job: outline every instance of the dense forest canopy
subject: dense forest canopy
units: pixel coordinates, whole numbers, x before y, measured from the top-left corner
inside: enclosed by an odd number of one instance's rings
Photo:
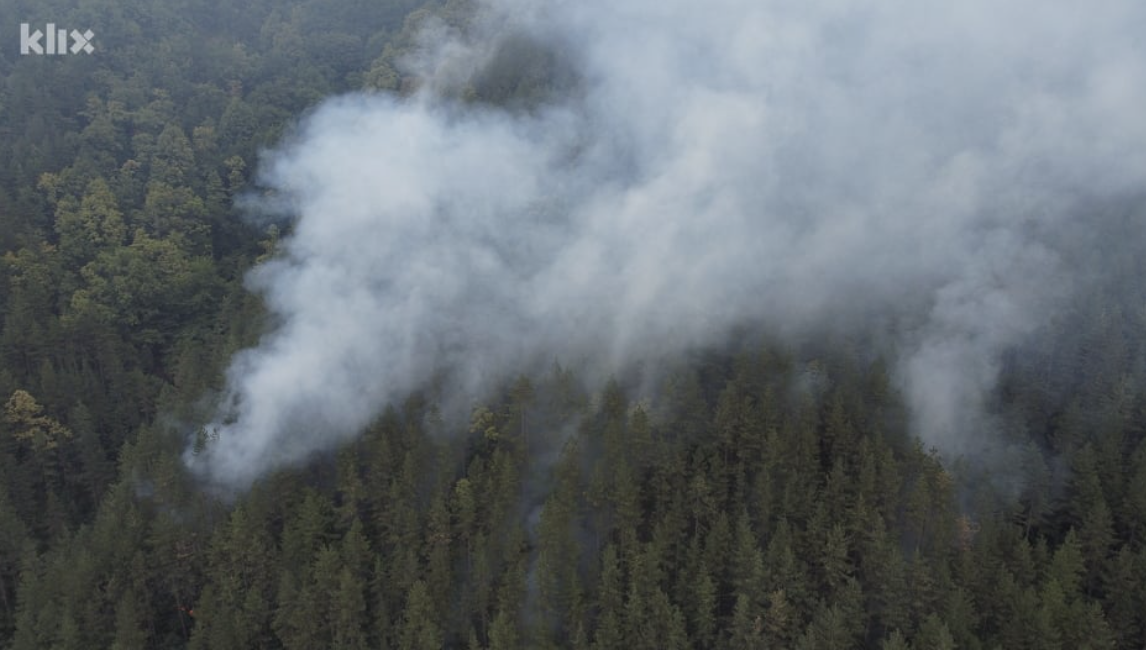
[[[95,0],[81,3],[0,0],[5,45],[0,55],[0,529],[0,648],[597,648],[1143,648],[1146,639],[1146,229],[1137,159],[1095,133],[1075,148],[1040,147],[1020,177],[1061,180],[1048,195],[1008,194],[1001,211],[1030,203],[1071,220],[1027,220],[1020,229],[1057,258],[994,237],[984,259],[1020,258],[982,272],[1055,271],[1023,281],[1047,286],[1016,335],[958,318],[1011,312],[956,309],[971,300],[954,289],[928,305],[953,317],[930,329],[881,304],[860,269],[846,288],[877,307],[852,320],[832,310],[777,325],[767,315],[798,303],[787,294],[725,291],[710,284],[669,286],[682,296],[648,311],[639,292],[560,293],[638,317],[627,340],[639,363],[613,365],[576,331],[507,330],[482,339],[489,347],[447,359],[486,362],[476,383],[438,372],[414,376],[369,405],[336,403],[363,413],[364,431],[327,431],[314,419],[301,434],[321,440],[283,463],[262,464],[235,490],[195,466],[219,444],[220,404],[235,394],[226,369],[293,317],[265,288],[297,258],[310,217],[275,211],[286,191],[267,170],[346,132],[337,118],[419,118],[425,101],[445,116],[443,152],[472,137],[497,189],[496,163],[519,164],[553,135],[521,125],[553,127],[548,108],[570,101],[590,115],[627,94],[600,94],[624,60],[594,61],[617,33],[649,36],[621,13],[587,46],[519,7],[526,29],[463,2],[329,1],[224,3]],[[622,117],[594,121],[598,140],[574,129],[576,146],[511,181],[551,190],[543,203],[523,189],[490,198],[491,213],[527,205],[518,221],[497,221],[511,268],[535,271],[565,231],[548,221],[598,184],[615,189],[648,173],[639,151],[659,152],[660,138],[689,143],[692,132],[625,131]],[[922,439],[913,386],[896,345],[906,340],[933,355],[951,333],[968,341],[956,354],[990,350],[990,391],[965,406],[985,414],[978,449],[936,449]],[[637,200],[605,211],[643,234],[608,273],[633,260],[661,264],[670,285],[688,278],[673,267],[724,268],[711,259],[665,257],[677,239],[654,237]],[[20,22],[91,28],[95,54],[57,57],[19,55],[14,38]],[[522,306],[493,290],[458,302],[486,325],[519,326]],[[688,209],[721,204],[719,191],[694,199],[683,180],[723,176],[748,161],[664,172]],[[1100,118],[1132,105],[1143,89],[1122,83],[1129,63],[1095,82]],[[786,183],[805,173],[830,181],[826,159],[787,149]],[[457,244],[398,262],[421,263],[485,240],[454,223]],[[647,77],[616,84],[660,91],[681,79],[634,65]],[[695,336],[686,306],[708,307],[719,336]],[[357,192],[381,182],[364,166],[361,176],[331,176],[332,188]],[[692,43],[677,51],[652,38],[647,52],[709,62]],[[577,170],[578,160],[594,161],[582,184],[551,182],[553,169]],[[364,355],[358,372],[386,376],[390,357]],[[697,62],[712,89],[744,81]],[[796,282],[840,271],[828,263],[780,277]],[[381,157],[370,136],[350,131],[364,146],[341,159]],[[1076,33],[1104,35],[1110,13],[1097,12]],[[498,354],[506,345],[535,346],[518,367]],[[1141,121],[1119,132],[1128,147],[1141,144]],[[680,240],[726,239],[705,230],[679,229]],[[763,296],[758,308],[722,311],[720,305]],[[1074,152],[1086,174],[1054,176],[1071,168],[1061,153]],[[807,196],[760,191],[759,198],[799,202]],[[463,332],[479,320],[445,308]],[[1062,268],[1071,270],[1069,295],[1055,293]],[[832,196],[873,196],[850,184]],[[580,329],[596,333],[611,321],[589,319]],[[332,109],[325,98],[364,91]],[[674,316],[686,336],[664,339]],[[499,133],[522,148],[497,149]],[[858,247],[861,257],[897,249]],[[1036,101],[1022,111],[1054,113]],[[921,189],[906,183],[888,199]],[[1069,88],[1070,66],[1054,73]]]

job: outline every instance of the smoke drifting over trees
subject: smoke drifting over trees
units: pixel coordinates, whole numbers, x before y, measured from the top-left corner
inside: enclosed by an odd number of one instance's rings
[[[256,346],[235,356],[217,418],[205,428],[217,438],[186,460],[212,483],[241,488],[269,470],[356,435],[389,404],[434,380],[458,400],[475,399],[507,376],[556,359],[582,361],[601,374],[719,342],[734,328],[748,324],[783,335],[857,330],[891,360],[919,436],[946,453],[969,453],[990,445],[990,399],[1005,351],[1028,342],[1105,272],[1103,249],[1146,185],[1146,45],[1146,6],[1127,0],[1088,6],[1063,2],[892,2],[870,7],[847,2],[588,2],[491,2],[464,36],[444,28],[428,29],[422,54],[407,63],[424,82],[412,96],[356,95],[332,99],[307,116],[289,139],[263,160],[262,182],[275,193],[258,209],[286,210],[298,222],[278,257],[252,272],[248,285],[263,294],[275,326]],[[508,38],[561,69],[560,76],[530,104],[505,107],[468,99],[472,85],[520,73],[531,62],[503,55]]]

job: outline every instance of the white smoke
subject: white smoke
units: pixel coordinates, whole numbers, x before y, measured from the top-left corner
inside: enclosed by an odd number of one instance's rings
[[[734,326],[756,322],[782,332],[863,326],[873,315],[892,316],[900,382],[924,442],[955,454],[976,446],[1002,353],[1036,331],[1071,294],[1075,271],[1061,261],[1092,200],[1118,200],[1146,187],[1146,5],[1130,0],[1085,5],[1057,0],[847,2],[843,1],[658,0],[553,2],[518,0],[485,6],[487,37],[464,39],[439,30],[417,66],[432,77],[413,98],[361,95],[332,99],[304,120],[297,135],[263,161],[262,182],[290,199],[298,221],[279,258],[253,271],[249,280],[279,324],[256,347],[238,354],[227,373],[227,397],[209,428],[218,438],[187,462],[213,482],[241,488],[267,470],[354,436],[385,407],[436,378],[446,377],[452,392],[477,399],[496,381],[545,359],[587,359],[605,371],[719,340]],[[533,110],[508,110],[441,99],[440,91],[481,72],[505,34],[551,44],[577,85]]]

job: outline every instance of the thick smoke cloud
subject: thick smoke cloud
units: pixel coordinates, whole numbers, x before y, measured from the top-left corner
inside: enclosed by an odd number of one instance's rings
[[[331,99],[303,121],[297,134],[263,161],[262,181],[290,203],[298,224],[278,259],[251,272],[249,287],[262,293],[277,325],[257,346],[236,356],[227,374],[227,396],[209,429],[218,439],[187,462],[216,484],[242,487],[265,471],[356,435],[386,406],[431,381],[446,381],[447,393],[475,400],[503,377],[556,358],[581,360],[603,372],[721,340],[734,327],[753,322],[783,334],[872,327],[871,340],[892,340],[897,377],[924,442],[954,454],[980,448],[990,423],[986,406],[1004,351],[1036,333],[1082,285],[1075,265],[1102,224],[1087,206],[1125,200],[1146,187],[1146,4],[1132,0],[1099,3],[906,0],[871,3],[832,1],[664,0],[549,2],[519,0],[489,4],[473,36],[434,31],[412,64],[427,80],[412,98],[360,95]],[[507,36],[546,44],[577,81],[538,107],[508,109],[444,99],[484,71]]]

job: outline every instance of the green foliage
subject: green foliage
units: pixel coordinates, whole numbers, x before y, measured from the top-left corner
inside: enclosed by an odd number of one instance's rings
[[[1146,355],[1146,310],[1105,295],[1052,327],[1047,351],[1016,354],[1003,368],[999,408],[1013,415],[1020,485],[940,459],[913,442],[884,360],[792,351],[769,343],[672,361],[658,389],[612,380],[591,396],[573,371],[558,364],[541,376],[520,376],[473,410],[470,425],[442,421],[429,397],[393,406],[360,440],[303,468],[284,470],[224,503],[195,485],[180,464],[187,437],[174,422],[197,421],[230,356],[263,333],[262,305],[241,286],[246,269],[279,253],[290,226],[257,231],[236,218],[231,200],[250,189],[258,153],[321,97],[349,89],[410,93],[419,82],[401,72],[420,26],[434,20],[459,30],[471,21],[473,4],[302,0],[191,5],[97,0],[52,14],[60,24],[87,24],[115,47],[93,59],[7,60],[0,104],[0,379],[0,646],[16,648],[640,648],[872,647],[895,648],[1142,648],[1146,639]],[[543,43],[509,39],[459,98],[525,110],[575,82]],[[799,373],[814,375],[824,388],[814,394],[795,388]]]
[[[387,413],[362,440],[309,470],[284,470],[241,500],[226,514],[195,491],[183,491],[160,432],[146,428],[122,455],[121,467],[133,478],[117,483],[99,505],[95,528],[42,555],[25,552],[27,532],[0,543],[0,575],[12,640],[24,646],[102,643],[128,648],[157,643],[192,647],[635,648],[740,647],[1133,647],[1141,635],[1140,543],[1114,537],[1118,549],[1107,562],[1088,557],[1082,535],[1069,525],[1057,535],[1022,517],[1024,504],[992,514],[958,509],[954,475],[916,445],[891,446],[883,434],[839,438],[831,450],[812,450],[813,464],[803,465],[807,446],[769,436],[755,452],[714,435],[691,438],[666,436],[680,412],[671,392],[631,407],[618,384],[610,385],[547,468],[546,496],[527,527],[522,484],[535,461],[525,437],[549,418],[540,405],[560,403],[561,383],[517,381],[499,407],[479,406],[460,463],[450,441],[428,435],[425,404]],[[779,432],[817,426],[808,404],[775,402],[768,417]],[[5,426],[16,433],[49,416],[42,405],[20,398]],[[1106,499],[1102,483],[1079,474],[1074,492],[1094,504]],[[118,586],[94,602],[63,596],[109,580]],[[768,384],[768,373],[747,363],[724,381],[751,381]],[[92,424],[85,407],[68,414],[77,444]],[[762,484],[777,498],[764,509],[752,507],[747,497]],[[178,503],[190,515],[181,523],[161,514],[160,503]],[[714,433],[729,414],[719,408],[700,417]],[[641,459],[633,440],[660,440],[660,448]],[[1070,500],[1044,519],[1073,522]],[[0,516],[22,531],[16,510],[0,507]],[[781,496],[812,485],[809,501]],[[318,484],[306,478],[308,471],[337,477]],[[87,567],[61,580],[63,566]],[[830,379],[835,365],[819,366]]]

